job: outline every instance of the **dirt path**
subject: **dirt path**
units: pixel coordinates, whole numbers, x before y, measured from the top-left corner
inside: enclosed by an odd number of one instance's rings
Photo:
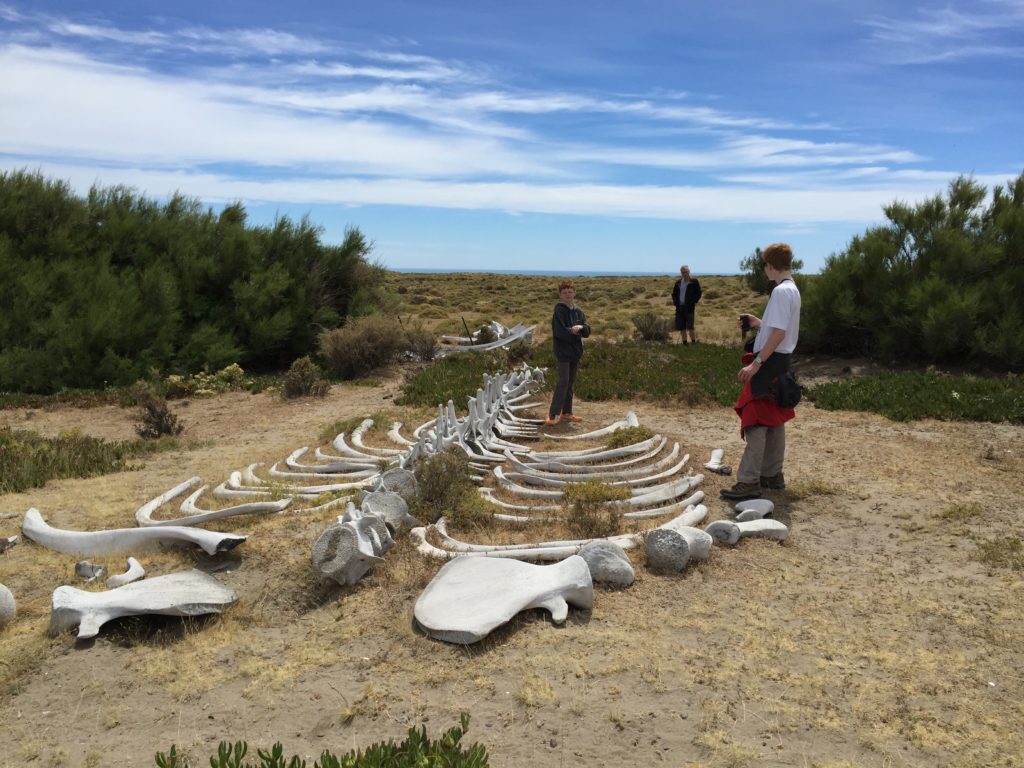
[[[59,583],[77,584],[73,560],[22,542],[0,557],[0,578],[19,598],[19,619],[0,634],[0,720],[5,726],[1,765],[152,765],[153,753],[175,743],[202,766],[220,739],[247,739],[256,747],[278,740],[311,762],[325,747],[340,752],[425,724],[433,736],[456,723],[461,709],[473,715],[469,736],[487,746],[493,765],[858,766],[1024,766],[1024,585],[1019,572],[980,561],[981,545],[1020,534],[1019,500],[1024,492],[1024,428],[1001,425],[890,422],[872,415],[823,412],[806,403],[789,429],[788,492],[774,497],[792,535],[785,545],[747,540],[734,549],[715,547],[711,560],[674,578],[650,574],[636,555],[637,583],[627,590],[598,589],[593,611],[572,611],[564,626],[554,626],[543,612],[524,614],[477,646],[463,648],[430,641],[411,628],[412,603],[438,566],[423,562],[404,541],[353,590],[328,590],[313,583],[308,564],[310,546],[332,515],[243,519],[231,528],[252,536],[217,576],[238,591],[241,602],[221,617],[192,623],[124,620],[90,643],[76,643],[70,634],[46,640],[50,593]],[[423,417],[391,406],[397,382],[378,387],[335,386],[325,400],[284,402],[269,395],[232,394],[192,402],[179,412],[197,448],[151,457],[142,469],[94,479],[52,482],[42,489],[0,497],[0,513],[38,507],[54,525],[83,529],[129,525],[138,505],[193,474],[213,484],[252,461],[278,461],[299,446],[317,444],[320,432],[333,421],[380,412]],[[645,426],[681,441],[699,465],[718,446],[734,466],[742,449],[734,414],[722,408],[688,409],[617,403],[578,405],[589,426],[618,419],[631,406]],[[50,434],[73,428],[109,439],[132,436],[131,412],[112,408],[0,411],[0,423]],[[730,479],[709,475],[704,483],[713,519],[728,514],[716,491]],[[143,564],[155,575],[193,562],[185,555],[160,555]],[[21,520],[0,520],[0,536],[19,532]]]

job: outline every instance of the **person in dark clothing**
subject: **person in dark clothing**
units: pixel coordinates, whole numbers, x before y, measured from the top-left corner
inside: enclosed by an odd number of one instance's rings
[[[554,307],[552,322],[552,339],[554,355],[556,359],[558,378],[545,424],[552,425],[562,421],[579,422],[581,418],[573,414],[573,389],[579,363],[583,353],[583,338],[589,337],[591,330],[584,313],[575,303],[576,290],[573,280],[563,280],[559,286],[560,301]]]
[[[702,294],[700,283],[696,278],[692,277],[688,265],[683,265],[680,270],[681,278],[675,282],[672,292],[672,300],[676,310],[675,319],[675,329],[680,331],[682,343],[687,345],[688,339],[696,344],[695,325],[695,314],[696,304],[700,301]]]

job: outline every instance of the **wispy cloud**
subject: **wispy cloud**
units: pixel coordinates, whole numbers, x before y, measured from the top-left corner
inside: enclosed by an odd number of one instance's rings
[[[211,202],[237,200],[275,202],[284,200],[301,205],[386,205],[431,208],[656,219],[680,221],[765,222],[794,225],[824,222],[871,222],[879,220],[879,200],[923,198],[935,192],[932,185],[883,184],[860,188],[834,188],[826,195],[819,188],[797,189],[772,189],[668,185],[548,184],[517,182],[458,182],[425,180],[352,178],[272,180],[240,179],[228,175],[143,168],[72,165],[50,165],[49,169],[82,190],[93,184],[123,183],[149,190],[177,191]]]
[[[1024,27],[1024,4],[1010,0],[991,0],[975,4],[968,10],[950,7],[918,9],[915,16],[908,18],[877,16],[868,19],[863,23],[871,29],[870,40],[889,62],[907,64],[924,64],[971,59],[1024,57],[1024,46],[1020,41],[1021,31]]]
[[[40,167],[81,184],[128,183],[157,194],[177,190],[209,200],[261,200],[300,204],[385,205],[688,220],[805,222],[873,220],[881,200],[915,194],[935,181],[892,170],[924,161],[918,152],[881,143],[806,137],[837,134],[834,126],[703,104],[687,91],[653,91],[646,97],[578,91],[565,87],[525,89],[470,64],[402,50],[369,50],[268,29],[213,30],[205,27],[137,29],[25,14],[1,5],[0,14],[17,28],[0,34],[0,71],[16,75],[0,79],[0,149],[7,167]],[[169,71],[153,51],[202,51],[202,60]],[[951,36],[957,17],[937,16],[917,25],[934,39]],[[875,19],[876,36],[918,35],[913,26]]]

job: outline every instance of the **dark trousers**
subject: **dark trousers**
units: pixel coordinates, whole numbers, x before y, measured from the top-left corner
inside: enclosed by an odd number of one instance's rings
[[[580,360],[569,360],[557,359],[557,366],[558,379],[555,387],[549,412],[549,417],[554,418],[563,413],[571,414],[573,407],[573,388]]]

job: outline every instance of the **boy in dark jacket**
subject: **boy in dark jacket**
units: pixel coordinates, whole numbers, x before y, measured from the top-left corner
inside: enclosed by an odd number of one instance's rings
[[[555,388],[546,424],[553,425],[561,421],[579,422],[581,418],[573,414],[573,389],[579,362],[583,353],[583,338],[589,337],[591,330],[583,311],[575,305],[575,283],[571,280],[563,280],[559,286],[560,301],[555,305],[552,320],[552,335],[553,349],[557,364],[558,379]]]

